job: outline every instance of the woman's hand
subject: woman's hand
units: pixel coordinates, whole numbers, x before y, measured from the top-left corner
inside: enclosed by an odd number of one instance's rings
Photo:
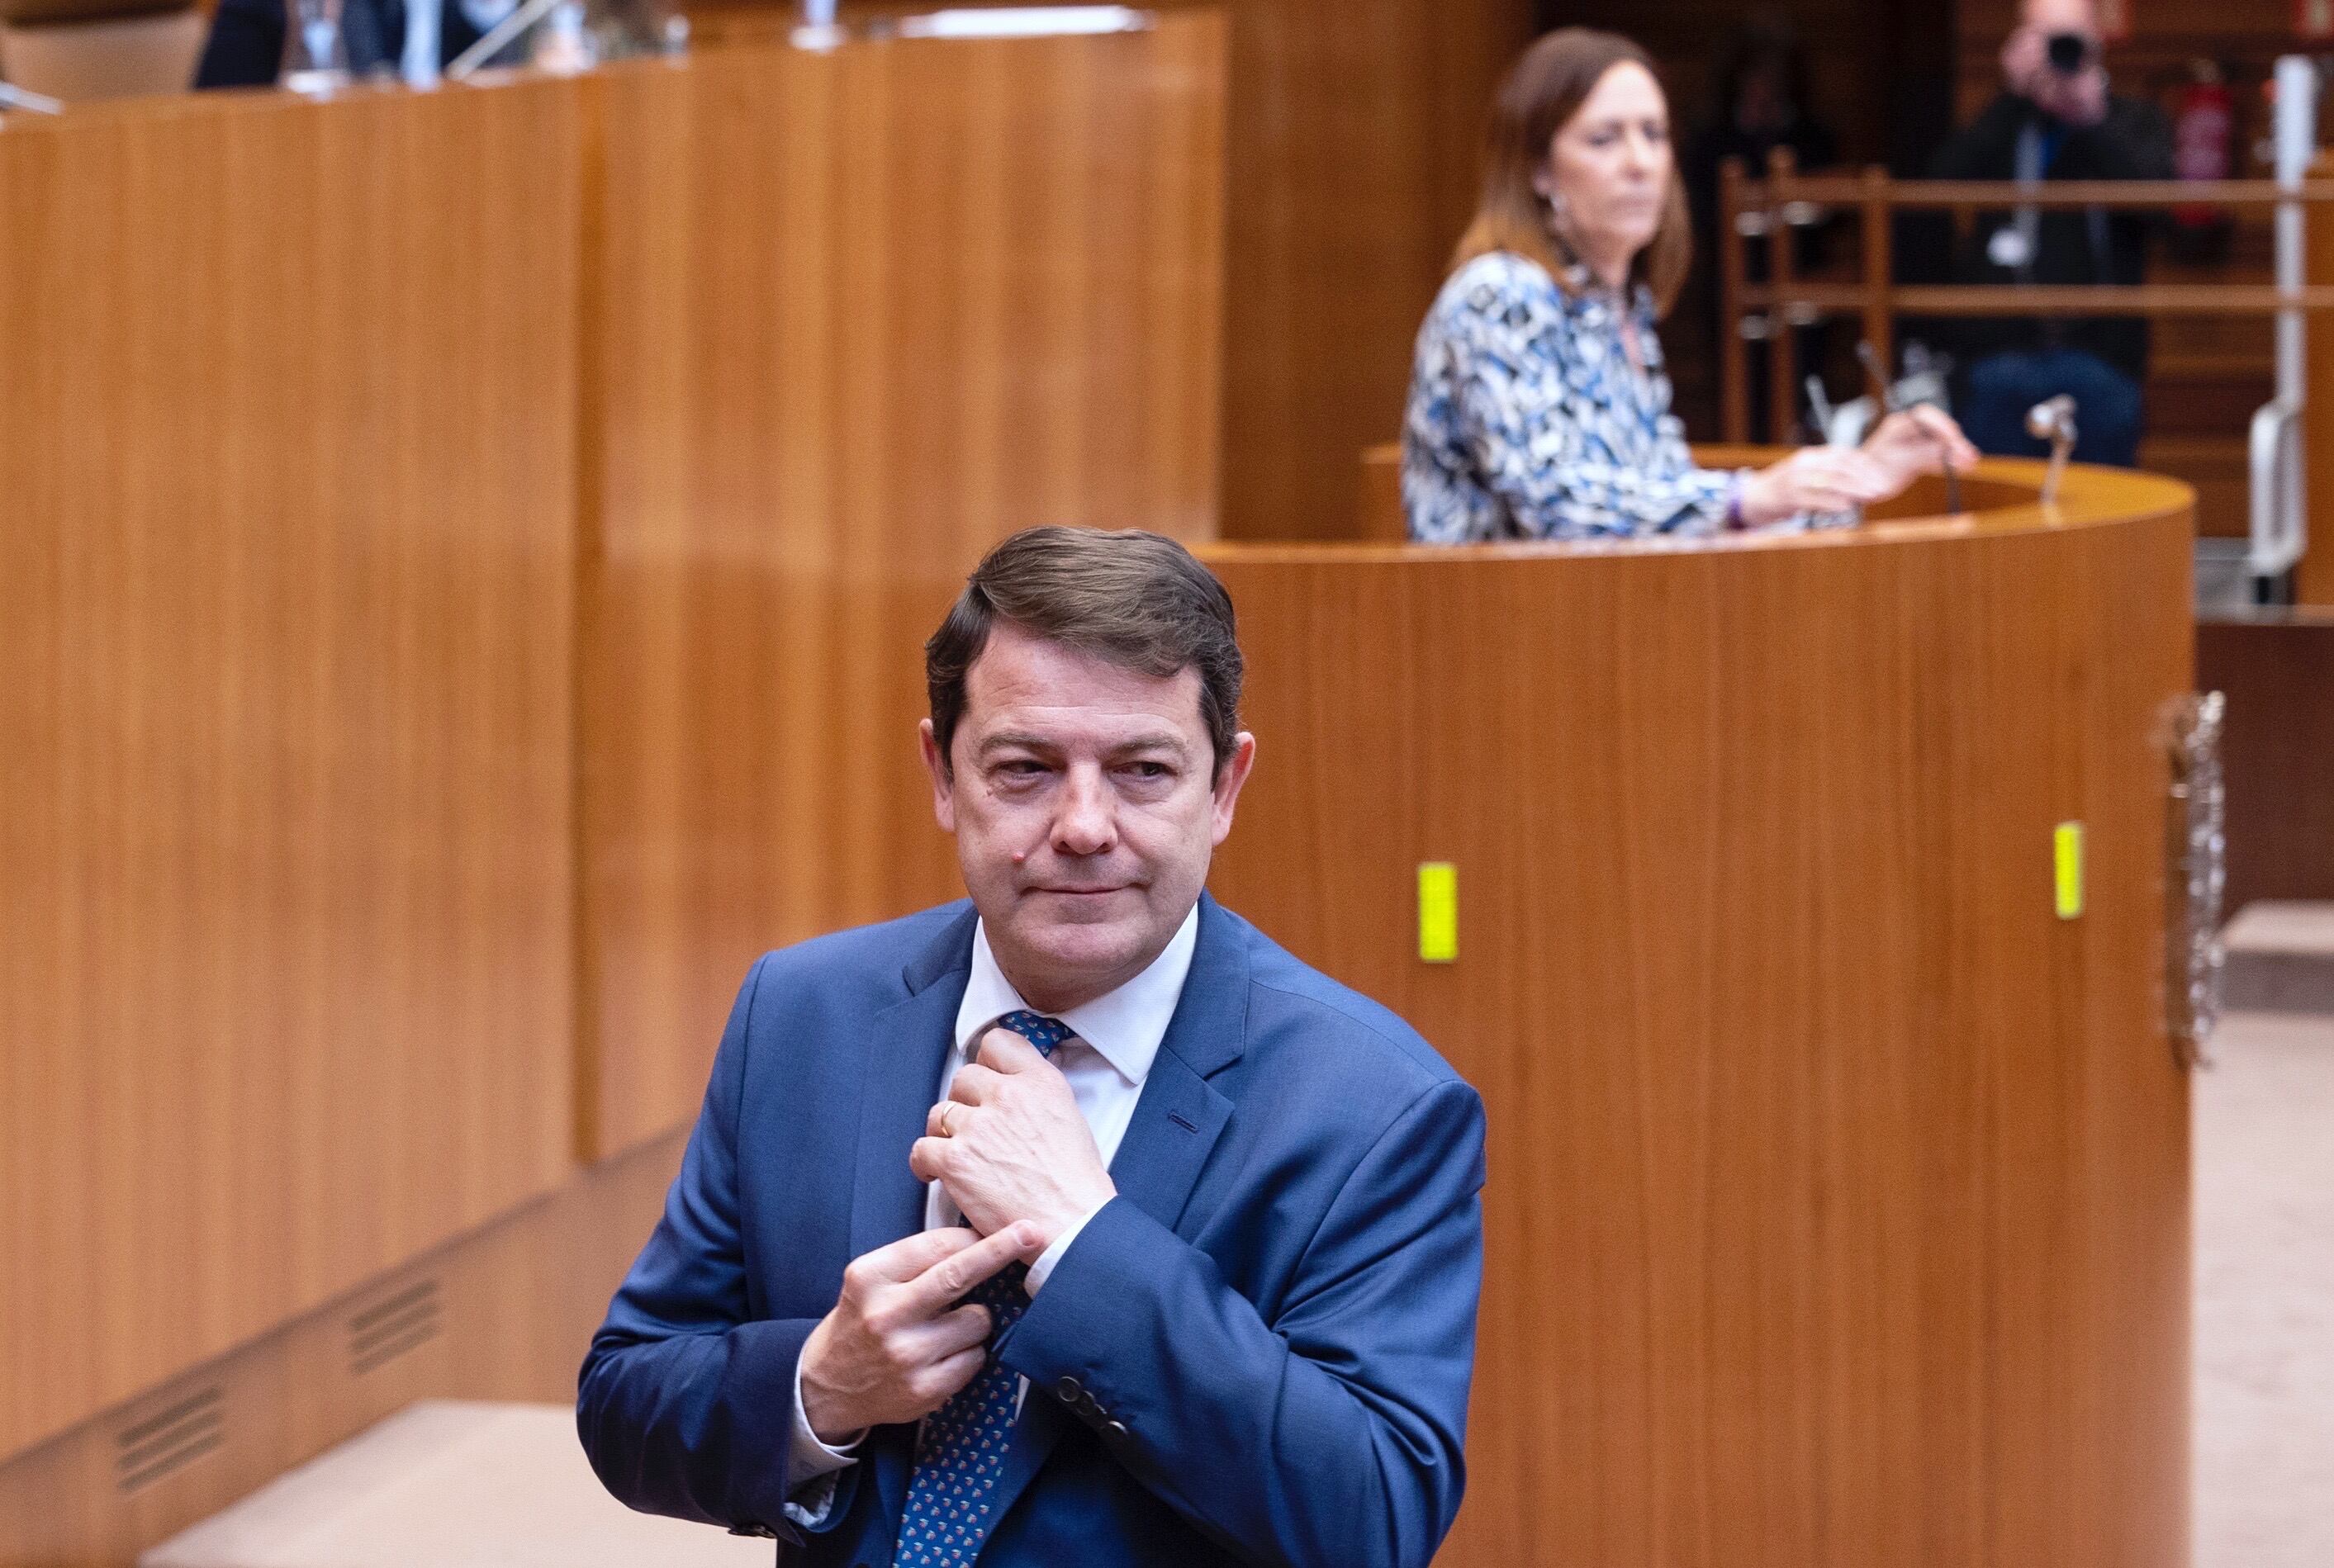
[[[1949,415],[1933,405],[1923,404],[1887,416],[1865,443],[1862,449],[1893,478],[1887,495],[1899,495],[1917,476],[1942,473],[1947,467],[1964,472],[1978,461],[1979,454]]]
[[[1895,495],[1904,487],[1890,470],[1866,449],[1821,446],[1802,448],[1744,480],[1738,501],[1742,523],[1754,527],[1778,523],[1805,513],[1841,512]]]

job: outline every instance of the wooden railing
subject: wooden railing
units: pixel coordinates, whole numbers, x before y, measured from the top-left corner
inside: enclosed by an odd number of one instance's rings
[[[2231,315],[2334,309],[2334,285],[2281,288],[2273,284],[2005,285],[1917,285],[1895,283],[1892,216],[1901,211],[1948,211],[1962,216],[2009,208],[2152,210],[2197,207],[2258,207],[2334,202],[2334,180],[2317,179],[2289,186],[2271,181],[2068,181],[2041,183],[1899,180],[1879,167],[1849,175],[1799,175],[1787,149],[1776,150],[1764,179],[1752,180],[1735,159],[1722,166],[1719,243],[1722,430],[1728,442],[1750,440],[1749,341],[1768,343],[1769,438],[1781,444],[1794,440],[1800,371],[1793,329],[1835,316],[1861,316],[1863,334],[1884,368],[1895,365],[1895,320],[1898,315],[1998,317]],[[1854,210],[1861,236],[1860,275],[1853,282],[1800,280],[1792,245],[1773,243],[1778,235],[1826,223],[1837,212]],[[1765,240],[1770,277],[1759,284],[1748,278],[1749,244]]]

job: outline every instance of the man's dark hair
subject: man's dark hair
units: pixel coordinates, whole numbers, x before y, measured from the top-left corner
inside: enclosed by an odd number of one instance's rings
[[[976,568],[953,608],[926,645],[927,680],[934,736],[944,767],[952,770],[951,746],[965,707],[967,678],[999,619],[1029,633],[1146,675],[1166,678],[1191,667],[1199,674],[1201,715],[1210,734],[1218,774],[1230,756],[1239,727],[1239,704],[1244,668],[1230,596],[1213,574],[1176,541],[1151,533],[1045,526],[1024,530],[998,545]]]

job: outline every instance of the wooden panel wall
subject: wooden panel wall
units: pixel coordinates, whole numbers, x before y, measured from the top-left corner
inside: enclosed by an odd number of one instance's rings
[[[1222,270],[1223,23],[1195,13],[1127,38],[854,46],[826,56],[767,50],[441,94],[184,100],[13,123],[0,136],[0,228],[22,240],[0,268],[0,529],[10,565],[0,607],[0,1322],[21,1352],[0,1364],[0,1456],[88,1422],[577,1178],[574,1159],[648,1145],[691,1115],[727,999],[754,951],[946,895],[954,881],[914,778],[921,642],[980,550],[1019,525],[1049,521],[1141,524],[1196,539],[1215,528]]]
[[[1530,34],[1531,0],[1158,0],[1164,9],[1206,8],[1230,16],[1229,238],[1223,353],[1222,533],[1229,538],[1342,538],[1351,521],[1355,454],[1399,432],[1415,334],[1476,200],[1481,128],[1493,86]],[[700,0],[688,8],[704,35],[763,38],[791,25],[798,8],[775,0]],[[902,5],[844,5],[845,16]]]
[[[137,1555],[420,1398],[569,1400],[584,1347],[660,1211],[682,1148],[677,1134],[580,1173],[552,1195],[395,1271],[0,1467],[0,1563],[9,1568],[128,1568]]]
[[[294,1315],[550,1188],[569,1169],[570,746],[579,140],[575,89],[541,84],[410,101],[170,102],[11,124],[0,140],[0,414],[5,611],[0,613],[0,1454],[12,1451]]]
[[[1233,34],[1223,534],[1236,539],[1342,538],[1350,523],[1355,453],[1400,431],[1416,332],[1477,200],[1481,133],[1493,87],[1529,36],[1529,5],[1512,0],[1230,0]]]
[[[2198,624],[2197,649],[2200,689],[2224,691],[2229,700],[2223,743],[2227,820],[2226,909],[2233,915],[2255,899],[2334,901],[2334,611],[2311,608],[2262,612],[2257,619],[2213,620]],[[2320,553],[2334,556],[2334,549],[2321,543]]]
[[[600,1091],[588,1147],[616,1150],[693,1115],[730,996],[764,948],[957,895],[948,842],[932,824],[914,733],[924,710],[921,649],[980,553],[1009,532],[1043,522],[1141,526],[1191,539],[1213,534],[1221,272],[1222,21],[1189,12],[1143,34],[1035,42],[870,44],[824,55],[746,45],[701,55],[685,75],[649,69],[603,79],[605,188],[596,222],[610,248],[592,337],[595,589],[588,613],[589,946]]]
[[[1794,1568],[1923,1563],[2185,1568],[2187,1544],[2187,1090],[2159,1015],[2166,765],[2155,734],[2161,703],[2190,686],[2187,492],[2107,475],[2095,498],[2136,519],[2118,525],[1992,533],[1946,528],[1686,553],[1216,549],[1210,557],[1239,601],[1260,760],[1214,879],[1220,895],[1306,957],[1403,1012],[1484,1092],[1490,1114],[1487,1273],[1464,1509],[1442,1562],[1454,1567]],[[1461,930],[1456,964],[1416,960],[1413,867],[1431,859],[1457,863]],[[2088,904],[2079,920],[2053,915],[2051,831],[2069,819],[2087,826]]]

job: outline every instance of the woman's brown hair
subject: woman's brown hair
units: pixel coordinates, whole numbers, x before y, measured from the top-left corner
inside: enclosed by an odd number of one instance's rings
[[[1503,250],[1543,264],[1562,284],[1573,258],[1560,253],[1549,231],[1535,177],[1547,162],[1555,134],[1575,116],[1608,69],[1631,62],[1657,75],[1644,50],[1619,34],[1586,28],[1566,28],[1546,34],[1532,44],[1512,67],[1495,96],[1487,130],[1484,180],[1479,207],[1452,261],[1453,272],[1480,255]],[[1633,263],[1633,276],[1651,288],[1658,313],[1666,313],[1682,287],[1692,259],[1691,223],[1673,159],[1664,214],[1654,237]]]

